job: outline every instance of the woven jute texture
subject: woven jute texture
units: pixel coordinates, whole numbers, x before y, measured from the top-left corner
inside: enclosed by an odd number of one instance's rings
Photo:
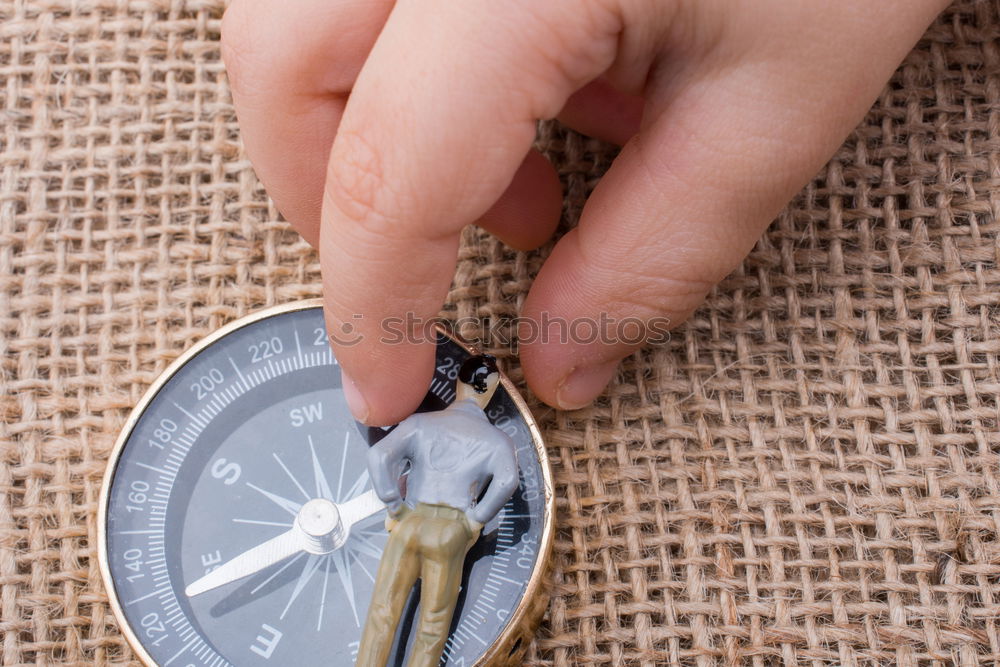
[[[530,665],[779,664],[828,665],[1000,664],[1000,437],[1000,279],[996,216],[1000,201],[1000,7],[994,2],[965,2],[946,11],[900,68],[868,116],[811,184],[785,210],[740,269],[724,282],[668,345],[632,356],[594,407],[560,414],[531,399],[553,458],[559,520],[549,613],[529,653]],[[320,294],[317,256],[277,217],[242,152],[218,46],[221,1],[6,0],[0,4],[0,623],[2,664],[119,663],[134,660],[108,608],[95,557],[97,499],[106,458],[131,406],[165,366],[188,346],[228,321],[262,307]],[[513,317],[546,253],[515,253],[475,230],[468,231],[447,312],[455,317]],[[611,148],[546,124],[538,140],[564,177],[567,227],[614,154]],[[522,382],[516,358],[504,352],[513,380]]]

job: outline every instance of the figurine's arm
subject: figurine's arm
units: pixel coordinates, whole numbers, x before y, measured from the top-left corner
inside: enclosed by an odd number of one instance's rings
[[[390,512],[395,512],[401,503],[401,496],[399,490],[399,478],[405,461],[411,456],[413,435],[416,431],[413,418],[409,418],[400,423],[396,428],[368,450],[367,465],[375,492],[388,507]]]
[[[470,518],[480,524],[485,524],[495,516],[516,490],[519,484],[518,470],[514,444],[507,436],[503,435],[504,442],[496,448],[490,460],[491,470],[493,477],[482,500],[473,507],[468,514]]]

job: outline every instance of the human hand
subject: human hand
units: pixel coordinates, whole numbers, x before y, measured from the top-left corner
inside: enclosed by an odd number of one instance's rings
[[[474,221],[516,249],[536,248],[552,234],[562,205],[558,180],[552,166],[532,147],[537,119],[555,117],[583,132],[625,146],[591,196],[576,227],[557,242],[523,303],[522,318],[580,320],[684,321],[712,286],[736,267],[780,208],[810,179],[865,113],[894,69],[946,2],[942,0],[743,0],[591,0],[421,2],[416,0],[235,0],[223,20],[223,50],[247,152],[278,208],[305,238],[320,249],[328,330],[334,340],[349,326],[354,346],[333,340],[353,413],[370,424],[394,423],[411,413],[423,397],[432,372],[435,345],[429,340],[390,345],[380,342],[386,317],[434,319],[448,293],[462,227]],[[525,379],[539,398],[562,409],[584,406],[603,390],[620,360],[642,344],[632,340],[558,340],[524,340],[520,347]]]

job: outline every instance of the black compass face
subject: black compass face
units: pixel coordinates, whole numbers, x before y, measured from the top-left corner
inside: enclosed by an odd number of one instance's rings
[[[165,382],[137,420],[117,458],[107,502],[106,553],[114,595],[131,631],[158,665],[353,665],[385,539],[384,510],[372,491],[365,463],[367,449],[388,430],[358,427],[345,405],[337,362],[330,351],[319,307],[277,313],[243,326],[202,349]],[[538,565],[545,510],[543,471],[528,424],[502,387],[487,409],[490,419],[516,441],[521,486],[468,554],[461,595],[441,665],[471,665],[495,642],[524,596],[529,578]],[[341,540],[310,549],[290,548],[284,537],[303,514],[315,510],[352,518]],[[440,409],[453,399],[456,373],[467,352],[443,336],[438,345],[437,371],[421,410]],[[391,664],[403,665],[418,613],[419,583],[402,617]]]

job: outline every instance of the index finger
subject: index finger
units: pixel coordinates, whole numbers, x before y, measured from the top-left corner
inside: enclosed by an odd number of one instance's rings
[[[345,390],[355,416],[368,423],[393,423],[410,413],[424,396],[433,369],[434,345],[422,336],[423,323],[436,317],[447,295],[456,261],[460,229],[484,214],[507,187],[534,139],[536,118],[554,116],[572,92],[605,69],[614,57],[615,25],[584,25],[573,3],[551,3],[549,20],[491,20],[492,6],[486,2],[442,3],[430,7],[418,2],[397,3],[356,82],[331,151],[322,212],[320,247],[328,330],[345,375]],[[586,44],[586,54],[561,53],[578,68],[565,67],[547,52],[554,27],[587,36],[606,30],[608,48],[595,48],[595,40],[571,39],[563,42]],[[397,335],[387,336],[387,324]]]

